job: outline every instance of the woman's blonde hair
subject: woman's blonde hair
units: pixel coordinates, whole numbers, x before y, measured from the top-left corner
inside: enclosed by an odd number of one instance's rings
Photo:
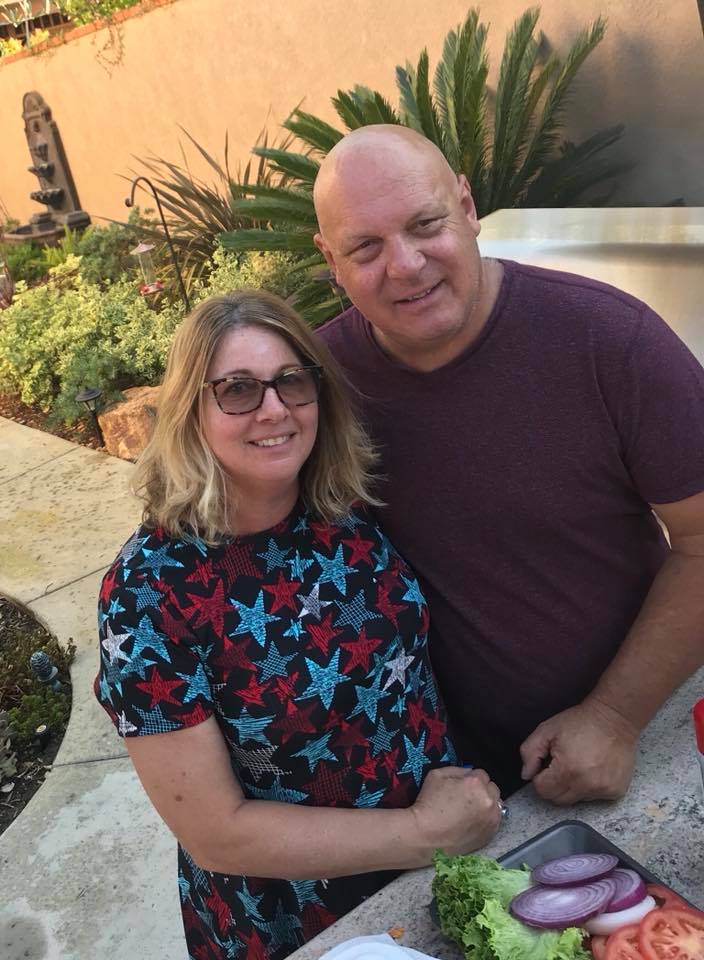
[[[301,470],[300,484],[302,501],[319,518],[330,521],[345,515],[356,500],[373,506],[380,503],[370,494],[371,468],[376,459],[371,443],[352,412],[343,375],[323,341],[313,333],[304,320],[282,299],[263,291],[245,290],[211,298],[197,306],[183,321],[175,334],[158,400],[157,416],[152,438],[138,462],[132,484],[134,492],[145,501],[144,522],[151,527],[160,527],[173,537],[196,534],[209,543],[216,543],[236,525],[237,505],[229,496],[226,473],[208,446],[201,426],[207,370],[223,336],[234,328],[259,327],[280,335],[292,348],[304,363],[322,366],[318,432],[312,452]]]

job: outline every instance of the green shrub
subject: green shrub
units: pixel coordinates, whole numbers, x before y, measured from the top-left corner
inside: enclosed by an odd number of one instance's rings
[[[51,730],[63,729],[68,721],[71,705],[71,700],[68,694],[35,683],[35,691],[23,695],[18,706],[9,710],[13,746],[23,747],[32,744],[38,726],[45,723]]]
[[[116,282],[126,275],[137,276],[138,266],[135,258],[128,252],[139,243],[139,228],[143,218],[136,207],[131,211],[126,225],[114,223],[107,227],[92,225],[81,236],[76,253],[81,256],[80,273],[85,281],[102,286]]]
[[[79,231],[71,231],[68,227],[64,227],[64,237],[60,239],[56,246],[42,248],[42,256],[47,270],[59,266],[66,261],[68,257],[79,253],[80,237]]]
[[[213,267],[207,283],[198,286],[194,299],[196,303],[210,296],[246,288],[264,289],[286,299],[293,294],[302,281],[295,257],[290,254],[282,252],[267,253],[253,252],[237,255],[217,247],[212,257]]]
[[[84,281],[80,275],[78,258],[70,256],[64,264],[51,270],[49,283],[29,290],[20,285],[12,305],[3,312],[3,322],[0,328],[0,389],[19,392],[24,403],[39,405],[58,419],[70,422],[83,413],[74,396],[87,384],[100,386],[104,404],[118,398],[121,387],[152,383],[162,375],[173,330],[182,316],[182,309],[165,302],[159,310],[153,310],[128,277],[105,288]]]
[[[35,283],[42,279],[47,273],[47,267],[40,247],[31,241],[27,240],[17,243],[4,243],[0,245],[0,260],[4,260],[14,281],[24,281],[29,284]]]

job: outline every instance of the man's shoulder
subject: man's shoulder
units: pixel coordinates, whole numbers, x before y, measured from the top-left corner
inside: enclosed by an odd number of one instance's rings
[[[363,335],[364,328],[366,321],[356,307],[351,306],[319,327],[315,331],[332,351],[336,352],[338,348],[344,348],[349,346],[352,340],[356,340]]]
[[[512,261],[503,262],[515,287],[515,293],[524,301],[525,293],[530,293],[532,299],[537,297],[550,303],[570,303],[588,308],[607,305],[628,314],[640,314],[648,308],[646,304],[633,295],[606,282],[590,277],[565,271]]]

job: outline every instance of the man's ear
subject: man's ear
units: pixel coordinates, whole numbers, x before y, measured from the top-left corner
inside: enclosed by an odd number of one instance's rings
[[[313,236],[314,243],[317,248],[323,255],[332,273],[336,276],[336,268],[334,258],[329,248],[326,244],[320,231]]]
[[[464,174],[459,174],[457,178],[458,182],[459,196],[459,201],[467,219],[470,224],[475,235],[479,234],[481,227],[477,213],[476,207],[467,178]]]

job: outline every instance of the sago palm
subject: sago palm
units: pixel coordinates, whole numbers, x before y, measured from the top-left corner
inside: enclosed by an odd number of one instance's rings
[[[611,127],[576,145],[559,138],[568,97],[579,68],[604,36],[605,24],[600,18],[579,34],[565,57],[542,53],[543,44],[535,36],[540,9],[530,8],[516,21],[505,43],[495,96],[488,89],[487,27],[480,22],[478,10],[470,10],[463,24],[448,33],[431,83],[428,53],[424,49],[415,68],[410,63],[395,69],[400,101],[396,109],[379,93],[362,86],[339,92],[332,102],[347,131],[374,123],[402,124],[415,129],[437,145],[455,171],[467,175],[480,217],[500,208],[526,206],[568,206],[584,202],[584,194],[633,166],[607,160],[602,153],[622,136],[623,126]],[[235,250],[288,250],[301,255],[301,269],[310,271],[311,279],[298,294],[297,305],[314,324],[338,312],[341,300],[320,277],[323,262],[312,242],[317,223],[311,197],[320,162],[345,133],[297,107],[282,126],[302,145],[301,151],[256,147],[254,153],[267,164],[272,176],[266,185],[239,185],[232,209],[265,228],[232,230],[221,234],[222,245]],[[603,204],[605,195],[590,201]]]

